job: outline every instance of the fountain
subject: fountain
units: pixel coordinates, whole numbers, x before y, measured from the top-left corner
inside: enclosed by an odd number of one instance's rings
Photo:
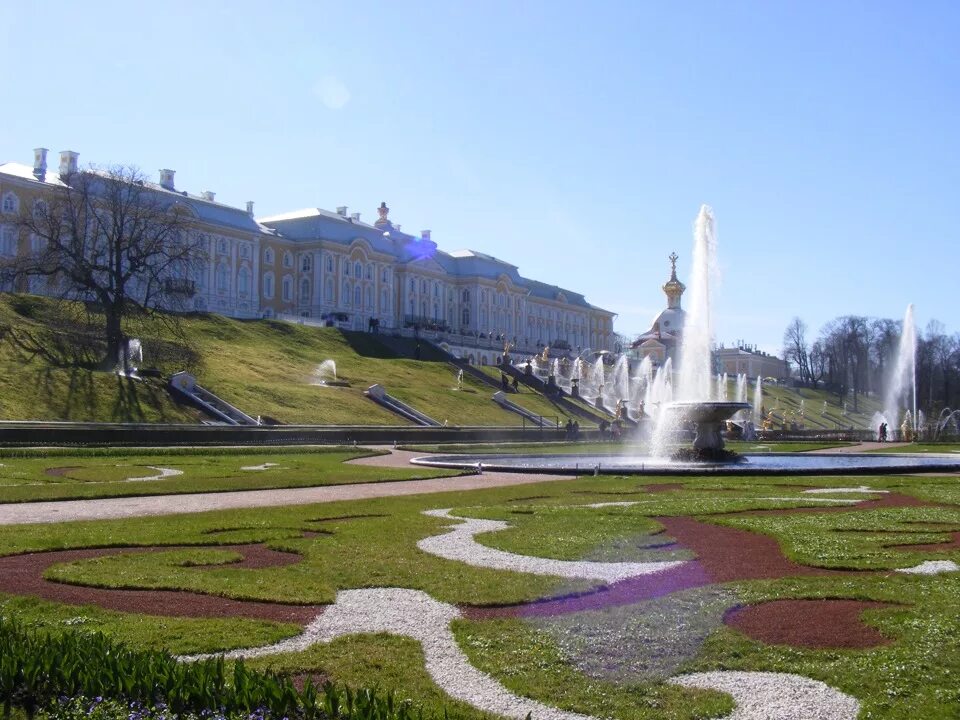
[[[737,456],[725,450],[720,425],[739,411],[751,409],[748,403],[712,399],[715,395],[711,392],[713,336],[711,314],[711,288],[716,285],[719,273],[716,257],[717,244],[713,212],[709,206],[702,205],[695,224],[690,299],[684,325],[680,349],[680,370],[676,392],[677,400],[665,405],[658,415],[653,437],[652,453],[656,456],[664,456],[671,440],[691,424],[694,429],[693,449],[680,451],[676,458],[687,460],[734,460]]]
[[[883,421],[891,428],[904,426],[900,425],[901,410],[905,410],[913,422],[906,425],[910,432],[903,435],[915,435],[918,428],[918,421],[916,386],[916,353],[917,339],[913,304],[909,304],[905,313],[897,354],[896,363],[887,383],[882,414],[874,420],[877,428]]]
[[[338,379],[336,364],[333,359],[326,359],[319,364],[315,369],[311,377],[311,384],[318,386],[341,387],[349,387],[349,383],[343,380]]]
[[[139,378],[138,373],[138,369],[143,365],[143,359],[142,344],[140,340],[135,338],[128,338],[121,347],[118,353],[118,359],[116,373],[121,376],[132,378]]]
[[[771,453],[738,456],[725,450],[721,433],[722,422],[740,412],[752,412],[756,421],[764,421],[762,377],[757,377],[752,404],[746,401],[747,379],[738,377],[736,402],[719,400],[726,387],[716,388],[711,360],[710,288],[716,284],[716,243],[712,210],[704,205],[696,221],[690,306],[687,312],[679,354],[680,369],[675,382],[672,357],[656,370],[641,363],[635,394],[642,394],[645,413],[654,417],[655,423],[651,454],[443,455],[415,458],[412,463],[436,467],[475,468],[513,472],[546,472],[580,474],[583,468],[593,468],[594,474],[723,475],[785,475],[828,474],[832,475],[960,471],[960,457],[943,455],[821,454]],[[581,394],[599,405],[612,398],[614,403],[632,395],[623,395],[626,373],[621,372],[619,360],[611,369],[605,369],[602,354],[594,363],[578,357],[572,375],[579,380]],[[693,448],[668,456],[668,441],[693,429]],[[785,424],[789,418],[786,406],[780,413]],[[773,425],[772,409],[766,421]],[[806,409],[801,403],[801,420]],[[957,417],[949,413],[946,422]]]

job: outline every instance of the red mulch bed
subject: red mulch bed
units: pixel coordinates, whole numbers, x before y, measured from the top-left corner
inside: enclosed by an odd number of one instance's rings
[[[950,540],[938,543],[920,544],[901,544],[886,546],[887,547],[913,551],[931,551],[936,552],[950,550],[960,549],[960,531],[949,532],[951,538]]]
[[[889,643],[890,639],[860,620],[862,611],[873,608],[896,607],[887,603],[850,600],[822,599],[818,600],[776,600],[734,609],[726,614],[723,622],[756,640],[770,644],[820,649],[853,648],[869,648]]]
[[[643,486],[644,490],[649,493],[663,492],[681,490],[685,487],[682,483],[660,483],[658,484],[648,484]]]
[[[124,550],[99,548],[23,554],[0,558],[0,592],[19,595],[29,595],[56,602],[74,605],[93,605],[112,610],[162,616],[185,617],[237,617],[308,624],[322,611],[323,606],[285,604],[236,600],[191,592],[177,591],[110,589],[79,586],[45,580],[41,575],[50,565],[118,554]],[[300,556],[270,550],[260,545],[236,545],[232,546],[212,546],[241,552],[245,558],[231,567],[263,568],[298,560]],[[129,550],[125,552],[156,552],[175,548],[151,548],[144,550]]]

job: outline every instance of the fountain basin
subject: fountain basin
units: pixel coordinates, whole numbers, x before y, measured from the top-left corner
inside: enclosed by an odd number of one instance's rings
[[[960,457],[955,455],[853,454],[821,454],[765,453],[740,455],[737,462],[690,462],[640,455],[605,455],[601,454],[563,455],[528,454],[524,455],[492,454],[436,455],[414,458],[411,463],[425,466],[464,469],[475,469],[482,465],[484,471],[547,473],[578,475],[602,474],[617,475],[866,475],[926,472],[960,472]]]
[[[693,402],[672,402],[665,406],[663,411],[666,415],[666,423],[675,428],[685,421],[695,425],[694,450],[700,454],[718,454],[725,448],[721,432],[722,424],[740,411],[752,409],[749,403],[721,401],[695,401]]]

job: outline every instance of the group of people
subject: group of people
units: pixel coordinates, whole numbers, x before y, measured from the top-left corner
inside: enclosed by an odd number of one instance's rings
[[[578,438],[580,430],[580,427],[578,422],[569,418],[565,428],[565,436],[567,440],[574,440]]]
[[[878,429],[878,441],[882,443],[887,441],[888,431],[888,427],[886,422],[882,422]]]
[[[616,419],[611,423],[606,420],[601,420],[598,426],[599,435],[601,440],[606,440],[609,433],[609,438],[613,440],[619,440],[622,434],[622,424],[620,419]]]

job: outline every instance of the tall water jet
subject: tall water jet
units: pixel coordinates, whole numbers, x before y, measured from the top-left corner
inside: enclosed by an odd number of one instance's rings
[[[745,373],[741,373],[737,375],[735,402],[747,402],[747,378]]]
[[[899,420],[902,409],[909,410],[913,423],[912,429],[916,431],[917,406],[916,385],[916,354],[917,338],[913,304],[908,304],[905,314],[895,365],[886,387],[883,415],[886,422],[892,428],[899,426]]]
[[[753,400],[753,409],[754,419],[756,423],[762,422],[763,397],[762,386],[762,377],[758,375],[756,381]]]
[[[688,302],[679,356],[681,366],[675,394],[679,401],[705,401],[711,398],[710,386],[712,377],[711,352],[713,338],[710,299],[712,288],[717,284],[718,272],[716,257],[717,244],[713,211],[708,205],[702,205],[695,223],[691,278]]]
[[[312,375],[312,384],[317,385],[327,385],[337,381],[337,373],[336,364],[333,359],[326,359],[319,364],[315,369]]]

